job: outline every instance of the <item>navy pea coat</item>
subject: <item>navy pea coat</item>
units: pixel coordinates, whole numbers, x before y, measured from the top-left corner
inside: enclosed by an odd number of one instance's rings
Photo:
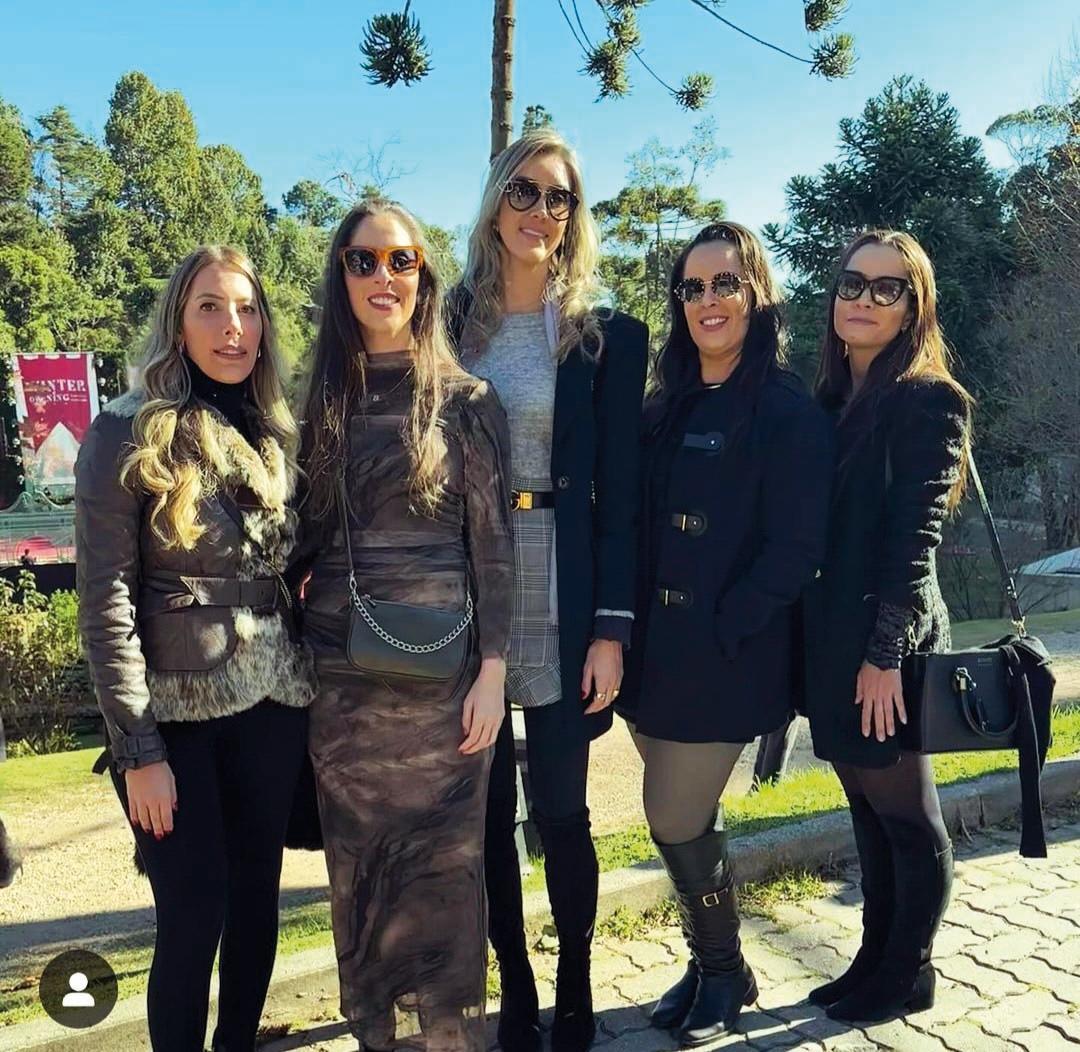
[[[643,463],[641,552],[639,559],[637,619],[618,711],[649,737],[682,742],[748,741],[783,724],[792,710],[793,662],[802,655],[793,640],[793,606],[824,556],[832,454],[829,421],[794,374],[772,367],[756,391],[749,390],[740,367],[720,390],[696,386],[664,408],[648,411]]]

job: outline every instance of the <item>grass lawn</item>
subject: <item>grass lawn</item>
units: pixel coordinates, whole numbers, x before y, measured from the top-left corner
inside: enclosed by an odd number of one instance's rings
[[[726,826],[734,838],[776,826],[828,813],[844,807],[843,793],[833,772],[827,769],[805,769],[750,795],[724,799]],[[60,798],[86,784],[90,765],[101,746],[86,740],[87,747],[72,752],[16,759],[0,764],[0,801],[15,808],[54,793]],[[282,909],[278,955],[287,955],[331,943],[331,934],[328,903],[314,902]],[[817,874],[786,874],[764,885],[748,885],[741,891],[746,913],[768,914],[774,903],[815,897],[823,886]],[[1014,770],[1018,764],[1015,753],[985,752],[937,756],[933,761],[939,786],[971,780],[987,773]],[[596,839],[601,872],[655,858],[655,851],[645,825],[641,824]],[[144,993],[151,955],[150,936],[143,934],[107,953],[119,976],[121,998]],[[0,984],[0,1027],[42,1015],[36,991],[37,976]],[[1080,697],[1064,697],[1067,707],[1055,711],[1050,758],[1080,754]],[[672,919],[672,906],[667,903],[644,915],[618,911],[599,927],[609,934],[630,937],[643,925]],[[997,638],[1010,630],[1008,621],[976,621],[953,626],[954,646],[972,646]],[[1080,610],[1032,616],[1027,625],[1034,634],[1080,632]],[[542,862],[534,860],[533,871],[525,881],[525,891],[541,889],[544,885]]]

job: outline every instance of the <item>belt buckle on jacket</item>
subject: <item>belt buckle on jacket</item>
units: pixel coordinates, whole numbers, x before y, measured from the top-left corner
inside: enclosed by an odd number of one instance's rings
[[[528,510],[533,510],[533,496],[532,492],[526,491],[511,490],[511,511]]]

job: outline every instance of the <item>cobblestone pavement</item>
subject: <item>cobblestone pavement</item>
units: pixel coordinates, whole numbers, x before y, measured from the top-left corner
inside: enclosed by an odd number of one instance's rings
[[[860,918],[858,888],[848,880],[831,881],[828,898],[777,906],[768,918],[748,917],[744,924],[744,951],[759,979],[760,1001],[742,1014],[738,1032],[705,1048],[783,1049],[852,1052],[892,1049],[908,1052],[1080,1052],[1080,822],[1075,809],[1069,817],[1049,822],[1050,859],[1020,859],[1017,832],[990,830],[958,843],[954,896],[934,950],[939,976],[937,1004],[932,1010],[882,1025],[859,1028],[833,1022],[804,1000],[811,986],[842,971],[857,947]],[[612,1052],[664,1052],[677,1046],[668,1034],[649,1028],[646,1011],[660,994],[682,974],[686,952],[676,927],[663,927],[632,939],[598,938],[592,971],[599,1025],[597,1047]],[[329,1022],[303,1039],[297,1035],[268,1047],[342,1052],[357,1048],[339,1026]],[[535,958],[545,1023],[550,1021],[555,955],[540,953]]]

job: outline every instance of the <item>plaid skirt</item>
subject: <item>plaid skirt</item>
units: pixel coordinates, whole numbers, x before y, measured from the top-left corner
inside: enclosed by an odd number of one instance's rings
[[[510,701],[524,708],[541,707],[559,701],[562,697],[554,549],[555,529],[554,508],[539,508],[527,511],[515,511],[512,516],[515,558],[515,587],[506,683],[506,695]],[[541,487],[535,481],[514,481],[515,488],[536,491],[550,491],[550,481]]]

